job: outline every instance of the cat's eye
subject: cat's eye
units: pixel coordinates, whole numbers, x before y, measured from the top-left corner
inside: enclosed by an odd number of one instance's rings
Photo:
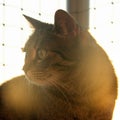
[[[47,56],[47,50],[43,49],[39,49],[37,53],[38,57],[38,58],[42,60],[43,59]]]

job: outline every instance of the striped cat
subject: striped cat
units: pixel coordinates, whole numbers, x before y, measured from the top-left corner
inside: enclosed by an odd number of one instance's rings
[[[62,10],[57,10],[55,14],[55,19],[54,24],[49,24],[41,22],[30,17],[26,16],[25,17],[35,30],[25,45],[24,52],[26,53],[25,62],[23,69],[25,73],[25,76],[20,76],[13,79],[3,84],[0,88],[0,120],[111,120],[117,95],[117,79],[112,65],[108,57],[104,51],[96,42],[90,34],[79,26],[71,15],[66,12]]]

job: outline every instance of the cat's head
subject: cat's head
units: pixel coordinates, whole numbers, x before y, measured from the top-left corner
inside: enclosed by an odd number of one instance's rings
[[[25,17],[28,21],[35,29],[34,33],[31,36],[27,42],[24,48],[24,52],[26,52],[25,63],[23,69],[24,70],[27,77],[30,81],[39,85],[44,85],[54,83],[57,81],[63,80],[67,74],[67,76],[72,73],[71,72],[73,68],[76,64],[78,59],[78,49],[79,39],[78,41],[79,28],[77,24],[73,18],[66,12],[62,10],[58,10],[55,14],[55,20],[53,25],[41,22],[30,17],[26,16]]]

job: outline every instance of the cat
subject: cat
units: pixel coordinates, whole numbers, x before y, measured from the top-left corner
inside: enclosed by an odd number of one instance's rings
[[[16,77],[5,83],[1,85],[0,90],[0,120],[111,120],[117,96],[117,78],[114,71],[113,67],[108,57],[103,49],[97,44],[95,40],[90,34],[87,30],[83,30],[80,26],[70,14],[65,11],[60,9],[56,11],[55,16],[54,24],[48,24],[34,19],[30,17],[23,15],[26,19],[35,30],[26,43],[23,51],[26,53],[25,58],[25,62],[23,68],[25,75]]]

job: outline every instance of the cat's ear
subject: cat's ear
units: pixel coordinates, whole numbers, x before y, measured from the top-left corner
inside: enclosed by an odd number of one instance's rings
[[[57,10],[55,14],[54,29],[58,34],[67,35],[77,35],[79,31],[79,28],[72,16],[70,15],[66,12],[62,10]]]
[[[35,19],[25,15],[23,15],[25,18],[33,28],[40,28],[40,27],[42,23],[39,21]]]

